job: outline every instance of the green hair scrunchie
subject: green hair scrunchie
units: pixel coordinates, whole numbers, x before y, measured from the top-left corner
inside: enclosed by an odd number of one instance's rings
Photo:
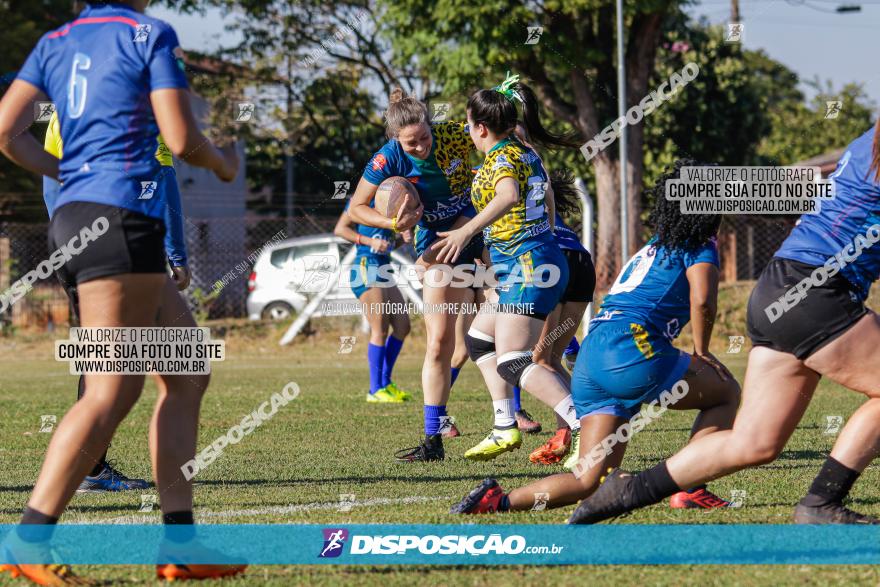
[[[519,81],[519,74],[511,75],[509,71],[507,71],[505,80],[500,84],[491,89],[503,94],[508,100],[512,102],[515,100],[524,103],[523,99],[519,92],[514,87]]]

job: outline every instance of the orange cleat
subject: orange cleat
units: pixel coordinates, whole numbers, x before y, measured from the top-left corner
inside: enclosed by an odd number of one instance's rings
[[[211,565],[197,564],[161,564],[157,566],[157,577],[161,580],[173,581],[178,580],[196,580],[227,577],[236,575],[244,572],[248,565],[241,564],[232,564],[228,565],[218,564]]]
[[[570,428],[560,428],[548,442],[544,444],[530,454],[529,458],[530,462],[537,464],[547,464],[547,465],[559,463],[570,451],[572,439]]]
[[[97,582],[75,575],[69,565],[59,564],[2,564],[0,568],[0,572],[9,572],[12,578],[22,577],[38,585],[54,587],[58,586],[81,585],[97,585]]]
[[[726,507],[730,506],[730,502],[720,498],[703,487],[698,488],[690,491],[682,491],[675,494],[670,497],[670,507],[674,509],[712,509]]]

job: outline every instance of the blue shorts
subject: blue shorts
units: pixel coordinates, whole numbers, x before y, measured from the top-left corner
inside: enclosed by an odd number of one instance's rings
[[[354,258],[354,263],[349,272],[349,284],[355,296],[359,298],[368,290],[373,287],[386,285],[390,285],[396,283],[393,277],[389,278],[384,274],[380,274],[380,268],[384,268],[383,273],[387,272],[391,265],[390,257],[386,256],[363,255],[359,255]]]
[[[457,216],[434,224],[429,228],[418,223],[414,230],[414,246],[417,257],[421,257],[425,252],[438,238],[437,232],[448,232],[460,217],[473,218],[477,213],[470,204]],[[473,264],[473,259],[480,259],[484,245],[482,233],[474,236],[459,256],[457,264]]]
[[[638,412],[642,404],[653,401],[684,377],[690,363],[690,355],[676,348],[663,336],[650,333],[641,325],[620,320],[600,323],[591,329],[584,341],[572,374],[572,394],[578,419],[588,415],[607,414],[629,419]]]
[[[514,258],[491,250],[492,266],[498,285],[496,289],[499,297],[499,311],[532,316],[544,320],[553,310],[559,302],[568,284],[569,273],[567,260],[555,242],[548,242],[540,245]],[[553,272],[553,266],[559,271]],[[558,276],[554,279],[554,272]]]

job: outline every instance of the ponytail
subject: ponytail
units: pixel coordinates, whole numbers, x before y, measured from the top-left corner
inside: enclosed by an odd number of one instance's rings
[[[575,185],[573,176],[568,170],[554,170],[550,175],[550,183],[552,188],[555,207],[555,211],[561,215],[566,215],[578,212],[580,204],[578,190]]]
[[[515,86],[516,91],[520,96],[522,101],[523,123],[532,142],[547,149],[560,148],[575,148],[581,145],[574,133],[555,134],[547,130],[540,121],[540,105],[536,96],[530,87],[521,82],[517,82]]]

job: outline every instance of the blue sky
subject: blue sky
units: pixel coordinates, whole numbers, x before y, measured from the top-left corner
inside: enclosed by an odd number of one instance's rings
[[[745,29],[745,46],[753,49],[762,48],[772,57],[797,72],[802,80],[818,76],[823,80],[830,79],[836,89],[849,82],[861,82],[874,102],[880,103],[880,61],[877,57],[880,44],[877,39],[880,28],[880,0],[739,0]],[[211,10],[206,15],[183,16],[166,9],[152,8],[149,13],[168,21],[175,27],[184,48],[204,51],[235,42],[235,37],[224,31],[224,18],[218,10]],[[689,9],[694,16],[705,16],[713,23],[725,23],[729,21],[730,0],[701,0],[700,4]],[[836,14],[833,9],[842,4],[859,4],[863,8],[860,13]]]

